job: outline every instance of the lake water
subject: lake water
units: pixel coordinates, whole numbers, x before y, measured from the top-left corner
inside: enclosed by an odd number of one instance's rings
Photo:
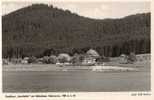
[[[145,71],[141,72],[114,72],[116,73],[110,72],[102,72],[82,71],[70,71],[66,72],[60,71],[22,71],[16,72],[18,71],[3,71],[3,92],[65,92],[63,91],[72,92],[106,92],[119,91],[117,92],[124,91],[149,91],[150,89],[150,72]]]

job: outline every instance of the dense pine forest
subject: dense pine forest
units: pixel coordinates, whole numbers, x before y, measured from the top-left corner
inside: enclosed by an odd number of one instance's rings
[[[150,13],[145,13],[127,16],[123,18],[117,19],[93,19],[81,16],[70,11],[57,8],[50,5],[50,6],[43,4],[33,4],[33,5],[21,9],[3,16],[2,17],[2,50],[3,58],[21,57],[30,56],[34,56],[39,57],[52,54],[56,55],[60,53],[69,53],[71,56],[75,53],[85,53],[88,49],[92,48],[96,50],[100,55],[110,57],[115,57],[121,54],[129,54],[131,51],[137,54],[150,53],[150,26],[151,28],[150,21]]]

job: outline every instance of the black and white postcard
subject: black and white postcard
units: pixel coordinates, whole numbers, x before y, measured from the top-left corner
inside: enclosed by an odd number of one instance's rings
[[[132,100],[148,98],[148,100],[152,100],[152,66],[151,64],[152,60],[151,56],[152,48],[151,50],[152,44],[151,22],[152,17],[151,4],[153,2],[146,0],[137,1],[127,0],[122,1],[100,0],[96,1],[88,0],[45,0],[1,0],[1,41],[2,45],[1,48],[2,52],[1,59],[1,72],[2,78],[1,82],[2,86],[2,97],[7,100],[22,99],[28,100],[29,99],[66,99],[79,99],[94,100],[98,99],[103,100],[114,99],[119,100],[119,98],[124,99],[130,98]]]

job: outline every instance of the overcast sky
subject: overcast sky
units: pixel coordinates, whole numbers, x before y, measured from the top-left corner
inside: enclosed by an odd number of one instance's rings
[[[150,12],[150,2],[88,2],[90,3],[86,2],[83,3],[79,2],[67,2],[63,3],[59,2],[50,2],[46,3],[48,2],[44,3],[47,4],[51,5],[51,4],[55,7],[66,9],[68,9],[73,12],[79,14],[79,15],[91,18],[101,19],[108,18],[119,18],[130,15],[138,13]],[[2,14],[4,15],[12,12],[18,9],[28,6],[32,4],[31,2],[3,2],[2,5]]]

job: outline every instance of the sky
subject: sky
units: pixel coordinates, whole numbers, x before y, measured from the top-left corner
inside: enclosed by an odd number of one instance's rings
[[[55,7],[65,9],[65,10],[67,9],[74,13],[77,13],[78,15],[87,17],[96,19],[113,18],[121,18],[130,15],[139,13],[143,13],[150,12],[150,2],[146,1],[139,2],[109,2],[105,1],[107,2],[43,2],[46,4],[51,5],[51,4]],[[33,4],[37,2],[2,2],[2,15],[4,15],[12,12],[19,9]]]

